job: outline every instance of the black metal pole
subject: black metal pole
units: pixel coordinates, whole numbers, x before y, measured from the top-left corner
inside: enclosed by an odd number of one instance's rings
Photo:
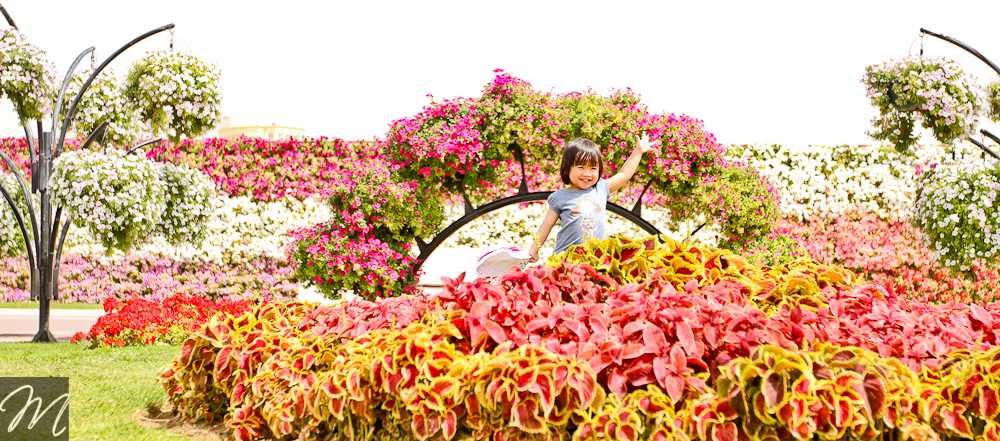
[[[1000,76],[1000,68],[976,50],[964,43],[953,38],[940,34],[929,31],[923,28],[920,28],[920,32],[936,37],[956,45],[972,54],[987,64]]]
[[[994,158],[1000,160],[1000,156],[999,156],[989,148],[982,143],[970,137],[966,137],[970,142],[977,146],[984,151],[984,154],[989,154]],[[995,136],[984,130],[980,132],[989,137],[999,144],[1000,142]]]
[[[16,30],[18,30],[18,28],[13,20],[5,8],[0,3],[0,13],[2,13],[6,20],[9,24],[12,27]]]

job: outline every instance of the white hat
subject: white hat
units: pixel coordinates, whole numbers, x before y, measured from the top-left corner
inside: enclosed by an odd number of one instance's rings
[[[522,269],[530,262],[530,254],[516,247],[508,246],[491,248],[478,257],[477,272],[478,277],[489,279],[491,284],[500,284],[500,276],[508,273],[513,266]]]

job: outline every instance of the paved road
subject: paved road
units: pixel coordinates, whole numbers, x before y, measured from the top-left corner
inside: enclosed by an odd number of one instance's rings
[[[454,278],[464,271],[466,281],[474,279],[476,262],[480,250],[472,248],[443,248],[435,251],[423,266],[425,273],[420,280],[420,285],[429,291],[439,290],[442,285],[441,276]],[[0,342],[29,342],[38,333],[38,309],[6,309],[0,308]],[[52,309],[50,317],[50,330],[59,341],[69,341],[76,332],[88,332],[104,312],[100,309],[86,310]],[[330,302],[311,289],[300,289],[299,299],[326,303]]]
[[[0,342],[21,342],[30,341],[37,333],[39,325],[39,311],[35,309],[0,309]],[[59,341],[68,341],[77,332],[87,332],[97,322],[98,318],[104,314],[103,310],[52,309],[50,313],[50,330]]]

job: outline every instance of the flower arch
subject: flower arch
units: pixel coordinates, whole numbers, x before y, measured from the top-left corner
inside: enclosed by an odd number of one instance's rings
[[[725,147],[705,130],[703,121],[684,115],[651,113],[631,89],[615,90],[605,97],[591,90],[561,94],[536,91],[529,83],[499,69],[478,98],[455,98],[432,102],[414,116],[393,121],[384,139],[377,141],[378,157],[361,160],[354,166],[345,167],[329,200],[335,217],[329,222],[300,231],[291,253],[299,265],[299,279],[315,285],[334,299],[344,289],[368,298],[400,294],[414,289],[419,264],[459,225],[503,205],[540,199],[557,185],[544,177],[557,174],[557,160],[565,143],[582,135],[602,145],[609,173],[615,173],[633,149],[636,137],[643,133],[661,142],[661,151],[644,159],[636,178],[612,200],[618,212],[655,235],[660,232],[640,217],[642,204],[670,208],[670,226],[701,216],[718,223],[725,240],[736,248],[754,246],[771,232],[771,225],[777,217],[778,191],[752,169],[725,159]],[[359,246],[374,237],[394,252],[374,264],[356,253]],[[450,226],[443,225],[445,203],[465,204],[467,214]],[[414,242],[421,253],[416,259],[410,255]]]

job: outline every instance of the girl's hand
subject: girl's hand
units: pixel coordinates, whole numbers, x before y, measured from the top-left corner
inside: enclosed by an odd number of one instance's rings
[[[641,153],[654,152],[659,152],[659,145],[660,141],[650,143],[648,134],[643,134],[641,138],[637,136],[637,147]]]
[[[530,261],[533,263],[538,261],[539,259],[539,253],[537,248],[533,246],[529,249]]]

